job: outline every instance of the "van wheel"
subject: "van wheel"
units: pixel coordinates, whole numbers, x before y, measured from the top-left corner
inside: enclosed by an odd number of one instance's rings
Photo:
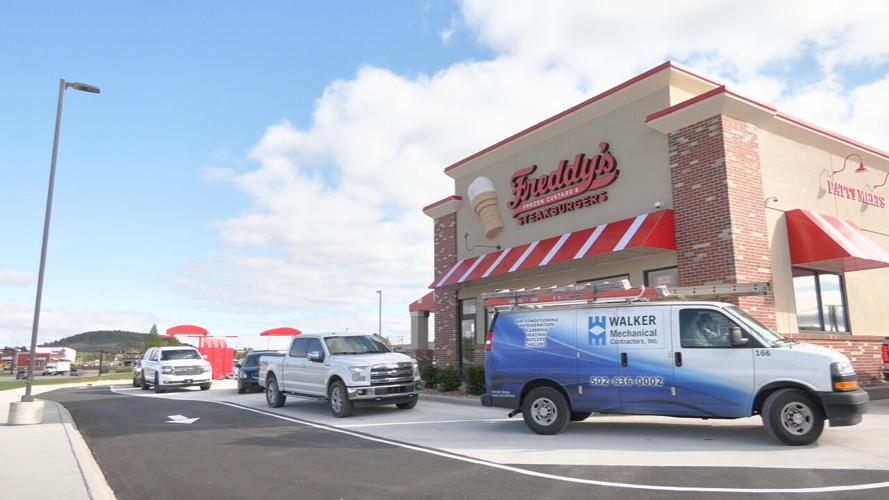
[[[808,445],[815,442],[820,436],[823,430],[825,415],[820,406],[804,391],[798,389],[784,388],[771,393],[764,402],[761,413],[763,423],[769,435],[787,445],[796,446]]]
[[[399,409],[404,410],[408,410],[414,408],[417,404],[417,399],[408,402],[402,403],[397,403],[396,406]]]
[[[583,421],[587,419],[592,413],[593,412],[571,412],[570,421]]]
[[[539,387],[532,390],[524,399],[522,404],[524,421],[529,428],[536,433],[544,435],[551,435],[560,432],[567,424],[571,416],[571,412],[567,402],[559,391],[550,387]]]
[[[330,410],[333,416],[340,418],[351,416],[353,412],[354,406],[352,401],[348,399],[348,394],[345,386],[342,381],[336,380],[331,386],[329,390],[328,397]]]
[[[148,390],[149,386],[146,380],[144,375],[144,371],[143,371],[140,376],[141,382],[141,389],[144,390]]]
[[[284,405],[287,397],[279,391],[275,377],[271,377],[267,380],[266,387],[266,396],[267,404],[271,407],[278,408]]]

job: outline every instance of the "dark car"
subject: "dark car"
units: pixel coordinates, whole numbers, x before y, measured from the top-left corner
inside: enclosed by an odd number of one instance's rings
[[[27,371],[22,369],[16,371],[16,379],[23,379],[27,378]]]
[[[258,382],[259,360],[260,356],[268,355],[283,356],[283,353],[275,351],[254,351],[250,353],[241,361],[238,373],[238,393],[257,392],[261,390]]]
[[[70,376],[81,376],[84,374],[82,370],[78,368],[72,368],[69,373]]]

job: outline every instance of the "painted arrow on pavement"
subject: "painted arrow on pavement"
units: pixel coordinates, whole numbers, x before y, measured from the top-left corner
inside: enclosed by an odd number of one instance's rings
[[[182,415],[172,415],[167,417],[171,419],[165,423],[191,424],[197,421],[201,417],[189,418]]]

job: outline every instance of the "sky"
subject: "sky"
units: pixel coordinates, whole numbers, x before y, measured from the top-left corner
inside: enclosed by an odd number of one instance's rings
[[[92,83],[103,90],[96,95],[67,90],[39,338],[43,342],[97,328],[147,331],[155,322],[161,330],[183,323],[203,325],[216,335],[238,335],[237,346],[267,347],[260,330],[291,325],[306,331],[377,331],[378,293],[382,289],[382,333],[397,342],[409,339],[408,303],[427,293],[432,277],[432,221],[421,212],[422,207],[453,193],[453,182],[441,172],[445,166],[669,59],[791,114],[882,149],[889,150],[889,33],[884,27],[889,5],[882,2],[617,2],[508,0],[337,2],[81,2],[0,0],[0,219],[0,345],[24,345],[30,336],[59,78]]]

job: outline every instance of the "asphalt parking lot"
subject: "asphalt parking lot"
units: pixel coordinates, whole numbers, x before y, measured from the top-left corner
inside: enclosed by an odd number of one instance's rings
[[[151,461],[156,472],[186,479],[179,491],[206,474],[201,461],[219,462],[232,469],[233,474],[213,474],[223,482],[233,483],[217,493],[225,498],[267,473],[257,470],[256,465],[270,459],[284,474],[270,482],[258,482],[253,488],[274,487],[267,498],[278,498],[275,492],[286,491],[286,478],[296,478],[322,498],[533,498],[581,498],[593,495],[609,498],[745,498],[885,498],[889,485],[889,401],[875,401],[861,426],[827,429],[818,444],[806,447],[787,447],[770,440],[757,418],[723,421],[653,417],[592,417],[553,437],[531,434],[519,417],[507,420],[505,411],[476,405],[423,401],[413,410],[404,411],[391,407],[366,408],[347,419],[333,419],[322,402],[289,398],[286,406],[269,411],[262,394],[238,395],[232,382],[222,382],[205,392],[187,389],[159,395],[125,387],[57,391],[48,396],[67,405],[103,469],[124,463],[116,449],[130,449],[147,434],[164,440],[173,435],[179,444],[191,432],[199,457],[166,472],[162,457],[177,452],[160,445],[165,454]],[[128,498],[125,486],[141,480],[146,474],[124,468],[106,475],[120,498]],[[337,470],[342,465],[357,476],[330,489],[315,473]],[[165,421],[170,414],[199,419],[192,424],[172,424]],[[320,469],[299,467],[307,448]],[[250,447],[232,445],[245,435],[254,441]],[[312,445],[293,439],[293,433],[311,437]],[[350,454],[352,449],[363,450],[357,459]],[[252,464],[244,470],[236,466],[243,461]],[[389,474],[400,478],[396,489]],[[378,472],[366,478],[363,471]]]

